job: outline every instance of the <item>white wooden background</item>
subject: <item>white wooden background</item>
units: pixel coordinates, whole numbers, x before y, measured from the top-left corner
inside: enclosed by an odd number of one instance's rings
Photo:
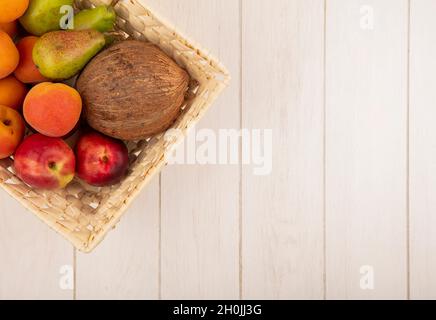
[[[168,167],[142,194],[119,225],[93,254],[85,255],[74,251],[69,244],[0,191],[0,298],[45,299],[178,299],[374,299],[383,298],[406,299],[436,298],[436,119],[436,0],[141,0],[221,59],[232,73],[233,82],[201,123],[199,128],[226,129],[273,129],[273,173],[268,176],[255,176],[250,166],[234,165],[222,166],[176,165]],[[363,266],[373,267],[374,285],[373,290],[363,290],[360,285]],[[61,289],[59,282],[68,270],[75,272],[75,289]],[[373,9],[374,22],[373,29],[362,28],[363,19]]]

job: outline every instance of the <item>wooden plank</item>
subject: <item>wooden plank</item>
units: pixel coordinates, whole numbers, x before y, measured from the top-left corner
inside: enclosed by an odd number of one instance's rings
[[[157,177],[140,194],[115,230],[111,232],[100,246],[92,254],[85,254],[77,253],[76,278],[76,299],[104,299],[108,300],[115,299],[119,300],[126,299],[158,299],[160,295],[160,187],[159,178]]]
[[[436,72],[436,44],[434,40],[434,31],[436,27],[434,16],[436,9],[436,2],[431,0],[411,0],[411,29],[410,37],[411,41],[410,56],[410,239],[411,267],[410,271],[411,299],[436,299],[436,259],[435,253],[436,243],[436,197],[435,193],[436,187],[436,129],[435,125],[436,113],[435,103],[436,99],[436,84],[433,77]]]
[[[38,300],[47,299],[73,299],[73,279],[73,247],[30,212],[25,210],[20,204],[9,196],[4,190],[0,188],[0,300],[7,299],[34,299]]]
[[[91,254],[77,253],[76,288],[76,299],[114,299],[118,300],[131,299],[159,299],[159,225],[160,221],[159,212],[159,180],[157,176],[142,192],[125,215],[115,230],[111,232],[100,246]]]
[[[407,104],[408,0],[332,0],[327,2],[326,75],[326,190],[327,299],[367,299],[389,298],[402,299],[407,297]]]
[[[273,161],[272,174],[264,176],[255,176],[252,166],[244,166],[242,194],[243,240],[243,297],[249,299],[323,299],[323,88],[324,0],[297,0],[255,1],[245,0],[243,4],[243,127],[251,129],[273,129],[272,157]]]
[[[164,170],[162,177],[162,295],[164,299],[190,298],[201,299],[233,299],[239,297],[239,258],[238,254],[239,226],[239,167],[223,165],[172,165]],[[197,127],[197,133],[202,129],[211,129],[212,134],[217,136],[219,129],[239,128],[239,116],[240,112],[239,97],[240,40],[239,35],[239,2],[232,0],[148,0],[148,4],[169,21],[180,31],[210,51],[222,61],[230,71],[233,79],[231,85],[220,98]]]

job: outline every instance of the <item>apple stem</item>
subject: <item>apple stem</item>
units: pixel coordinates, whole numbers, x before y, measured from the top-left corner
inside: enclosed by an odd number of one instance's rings
[[[56,163],[54,162],[50,162],[49,165],[50,170],[51,169],[55,169],[56,167]]]

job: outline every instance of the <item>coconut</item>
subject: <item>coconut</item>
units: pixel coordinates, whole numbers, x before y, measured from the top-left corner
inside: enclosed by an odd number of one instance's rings
[[[78,79],[76,86],[83,99],[85,118],[91,127],[100,132],[112,137],[124,140],[142,140],[162,132],[171,126],[180,113],[190,81],[189,74],[160,49],[151,43],[134,40],[127,40],[115,44],[99,54],[88,64]]]

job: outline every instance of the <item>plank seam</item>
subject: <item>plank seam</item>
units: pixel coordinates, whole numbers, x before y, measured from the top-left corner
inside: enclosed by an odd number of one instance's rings
[[[410,286],[410,241],[410,72],[411,50],[411,0],[408,0],[408,23],[407,46],[407,112],[407,120],[406,129],[407,133],[406,144],[407,144],[406,149],[407,154],[406,157],[407,161],[406,168],[407,173],[406,182],[407,187],[406,194],[406,216],[406,242],[407,240],[406,247],[406,259],[407,259],[406,263],[407,275],[406,274],[407,291],[406,296],[409,301],[411,297]]]
[[[162,301],[162,173],[159,173],[159,205],[158,203],[159,209],[159,217],[158,238],[159,236],[158,245],[158,277],[158,299]]]
[[[77,300],[77,248],[76,250],[73,246],[73,300]]]
[[[242,206],[242,202],[243,177],[242,170],[243,172],[242,161],[242,143],[240,143],[239,146],[239,299],[242,300],[243,298],[243,227]],[[240,48],[239,67],[240,77],[239,100],[240,106],[239,110],[240,114],[240,122],[239,124],[242,133],[243,125],[243,95],[242,91],[243,87],[243,25],[243,0],[239,0],[239,10]],[[242,136],[240,141],[242,142]]]
[[[326,300],[327,298],[327,246],[327,219],[326,196],[326,187],[327,147],[327,136],[326,132],[327,124],[327,108],[326,103],[327,91],[326,93],[327,87],[326,83],[327,81],[326,73],[327,71],[326,65],[327,61],[327,44],[326,46],[327,38],[327,0],[324,0],[324,26],[323,43],[324,49],[323,56],[323,299]]]

